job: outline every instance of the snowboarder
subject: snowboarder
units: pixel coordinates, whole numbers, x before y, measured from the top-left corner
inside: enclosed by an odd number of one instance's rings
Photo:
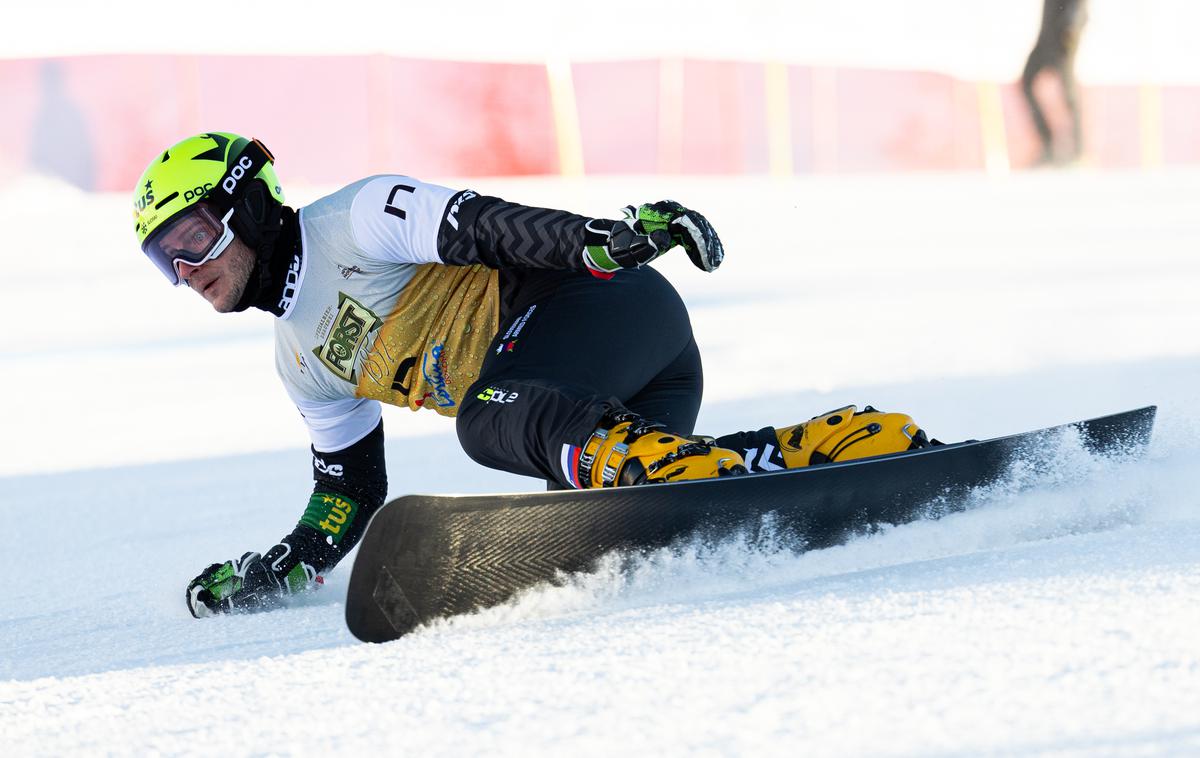
[[[1082,131],[1074,66],[1075,57],[1087,16],[1087,0],[1044,0],[1043,16],[1038,38],[1027,60],[1022,77],[1023,92],[1041,143],[1040,164],[1069,163],[1079,158],[1082,153]],[[1069,147],[1056,149],[1056,140],[1034,91],[1034,82],[1038,75],[1048,69],[1058,74],[1069,118],[1072,138]]]
[[[646,264],[677,245],[704,271],[714,271],[723,259],[722,243],[705,217],[671,200],[626,207],[622,221],[588,218],[557,210],[523,206],[467,190],[454,190],[398,175],[369,176],[296,211],[287,205],[270,154],[260,142],[221,131],[188,138],[154,157],[134,192],[135,230],[143,251],[173,284],[187,284],[221,313],[257,308],[275,315],[276,368],[311,433],[314,490],[296,528],[268,550],[210,566],[190,583],[185,594],[192,615],[277,607],[285,596],[310,588],[355,545],[387,494],[380,401],[454,417],[463,450],[482,465],[545,479],[554,487],[611,487],[773,470],[900,451],[928,443],[909,416],[848,406],[802,424],[710,437],[692,436],[702,392],[701,362],[684,304],[669,283]]]

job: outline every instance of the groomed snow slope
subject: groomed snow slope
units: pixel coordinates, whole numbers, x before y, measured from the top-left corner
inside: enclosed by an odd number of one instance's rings
[[[849,402],[907,410],[940,439],[982,438],[1157,403],[1160,424],[1148,457],[1134,462],[1095,461],[1067,443],[1053,475],[1018,493],[1000,489],[974,509],[936,522],[915,523],[804,556],[740,542],[667,551],[530,593],[505,607],[443,623],[386,646],[359,645],[341,623],[348,565],[332,573],[324,590],[284,611],[195,622],[181,602],[185,583],[206,564],[270,545],[295,524],[310,487],[305,432],[272,373],[269,318],[261,314],[217,317],[189,291],[173,291],[134,249],[124,197],[88,197],[35,179],[0,192],[0,228],[6,229],[0,292],[10,328],[0,335],[0,395],[5,398],[0,484],[5,491],[9,578],[0,594],[0,747],[6,755],[80,753],[322,753],[387,748],[395,753],[942,754],[1179,754],[1200,751],[1200,499],[1197,493],[1200,257],[1200,174],[1035,173],[996,179],[971,176],[673,179],[472,181],[470,186],[524,202],[608,215],[627,202],[671,196],[704,210],[723,233],[730,256],[720,272],[705,276],[677,258],[660,263],[690,304],[708,375],[701,432],[795,421]],[[476,468],[458,450],[450,423],[390,409],[385,418],[392,493],[534,489],[532,481]]]

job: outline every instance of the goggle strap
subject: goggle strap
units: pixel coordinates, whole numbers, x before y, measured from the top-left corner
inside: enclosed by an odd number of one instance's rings
[[[273,163],[274,159],[273,155],[256,137],[248,142],[229,165],[219,181],[207,194],[204,199],[220,209],[219,215],[224,215],[227,210],[235,206],[245,194],[249,181],[253,179],[265,165]]]

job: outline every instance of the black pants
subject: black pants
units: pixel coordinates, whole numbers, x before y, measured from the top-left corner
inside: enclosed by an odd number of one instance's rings
[[[457,417],[457,434],[467,454],[481,465],[548,480],[552,485],[577,487],[576,454],[607,412],[622,407],[664,424],[671,433],[690,434],[694,428],[703,390],[702,366],[686,309],[673,287],[652,268],[618,272],[610,281],[600,280],[585,272],[537,271],[503,272],[502,283],[508,293],[499,331],[482,366],[479,380],[467,391]]]

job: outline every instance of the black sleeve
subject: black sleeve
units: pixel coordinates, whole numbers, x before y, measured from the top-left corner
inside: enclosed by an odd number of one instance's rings
[[[374,513],[384,504],[387,490],[382,419],[374,430],[361,440],[339,452],[325,453],[312,449],[315,486],[307,507],[297,526],[263,557],[278,575],[286,575],[302,564],[317,575],[335,566],[357,544]]]
[[[437,239],[437,251],[443,262],[450,265],[466,265],[481,264],[494,269],[524,268],[586,270],[583,257],[585,226],[592,219],[560,210],[530,207],[508,202],[498,198],[478,195],[471,190],[458,192],[450,201],[440,223]]]

